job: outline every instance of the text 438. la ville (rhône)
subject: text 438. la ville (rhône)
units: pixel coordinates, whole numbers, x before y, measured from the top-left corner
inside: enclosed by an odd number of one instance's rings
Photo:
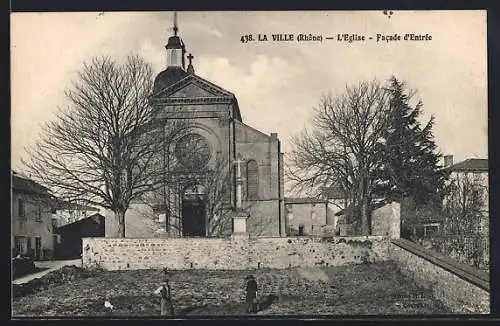
[[[416,33],[390,34],[383,34],[379,33],[367,35],[354,33],[341,33],[325,36],[327,35],[303,34],[288,34],[252,34],[242,35],[240,39],[241,43],[258,42],[291,42],[295,41],[299,42],[306,41],[314,41],[319,42],[328,41],[345,42],[349,43],[360,42],[387,42],[385,43],[404,41],[432,41],[432,37],[429,33],[421,34]]]

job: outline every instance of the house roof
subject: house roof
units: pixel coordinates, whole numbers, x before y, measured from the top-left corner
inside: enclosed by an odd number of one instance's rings
[[[382,207],[388,204],[385,200],[386,199],[372,199],[371,205],[371,209],[374,210]],[[342,209],[336,213],[335,212],[335,216],[341,216],[345,214],[346,213],[346,209]]]
[[[98,219],[101,221],[103,221],[105,217],[99,213],[95,213],[95,214],[89,216],[81,219],[74,222],[62,225],[58,227],[57,226],[57,231],[63,229],[71,228],[84,223],[90,220],[95,221]]]
[[[449,169],[454,172],[472,172],[476,171],[487,172],[488,170],[488,159],[483,159],[471,158],[455,164],[450,167]]]
[[[323,187],[322,189],[322,195],[329,199],[344,199],[345,197],[345,195],[341,187],[335,186],[331,186],[333,187]]]
[[[328,201],[323,199],[312,198],[304,197],[298,197],[294,198],[286,197],[284,200],[285,204],[311,204],[324,203],[328,203]]]
[[[65,201],[57,199],[54,203],[54,209],[57,210],[71,210],[92,211],[99,211],[99,209],[95,207],[83,205],[77,203]]]
[[[49,189],[34,181],[28,178],[22,176],[18,173],[13,171],[11,185],[13,191],[18,192],[30,194],[34,194],[46,196],[51,196]]]

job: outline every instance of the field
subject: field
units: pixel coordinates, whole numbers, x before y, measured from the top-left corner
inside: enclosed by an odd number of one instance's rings
[[[261,269],[252,271],[216,271],[204,270],[170,271],[169,276],[172,292],[172,298],[176,316],[203,315],[245,315],[244,296],[244,279],[250,272],[256,277],[259,287],[260,315],[328,315],[447,314],[446,310],[441,303],[433,299],[430,291],[422,289],[401,275],[394,264],[390,262],[324,268],[298,268],[282,270]],[[42,278],[19,288],[15,288],[12,309],[13,317],[58,316],[131,316],[158,317],[160,313],[160,298],[153,293],[163,279],[163,272],[156,270],[124,271],[85,271],[75,267],[64,267],[62,270],[50,273]],[[104,306],[104,301],[108,301],[114,306],[112,310]]]

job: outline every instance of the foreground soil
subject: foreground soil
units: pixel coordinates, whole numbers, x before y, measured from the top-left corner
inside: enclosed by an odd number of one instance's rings
[[[244,279],[250,272],[256,277],[259,287],[260,315],[331,315],[444,314],[448,312],[439,301],[434,300],[430,291],[422,289],[401,275],[394,264],[390,262],[324,268],[300,268],[281,270],[262,269],[251,271],[215,271],[205,270],[171,271],[169,275],[172,292],[172,297],[176,316],[200,315],[245,315],[244,296]],[[139,316],[160,317],[160,298],[152,292],[158,288],[164,274],[158,270],[120,271],[88,271],[72,266],[47,274],[43,278],[14,289],[12,308],[13,317],[66,316]],[[113,305],[113,309],[105,308],[104,301],[108,301]]]

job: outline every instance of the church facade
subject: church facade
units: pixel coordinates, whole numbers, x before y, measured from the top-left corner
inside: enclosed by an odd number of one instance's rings
[[[161,236],[176,237],[214,237],[232,234],[232,217],[236,211],[244,211],[247,216],[247,233],[252,236],[285,236],[283,153],[277,133],[266,134],[243,123],[236,95],[195,74],[191,54],[186,56],[185,45],[174,27],[174,35],[169,38],[166,46],[167,68],[156,76],[150,102],[156,113],[156,121],[166,138],[172,123],[182,126],[164,145],[158,161],[163,167],[165,174],[162,187],[153,195],[148,205],[152,210],[144,214],[138,214],[137,203],[126,215],[126,237],[144,237],[149,235],[143,230],[135,230],[142,227],[131,224],[134,220],[149,219],[148,215],[159,216],[165,232],[160,232]],[[237,191],[237,171],[241,174],[241,191]],[[106,219],[107,230],[112,224]],[[186,68],[186,58],[190,61]],[[238,198],[242,204],[238,207]]]

